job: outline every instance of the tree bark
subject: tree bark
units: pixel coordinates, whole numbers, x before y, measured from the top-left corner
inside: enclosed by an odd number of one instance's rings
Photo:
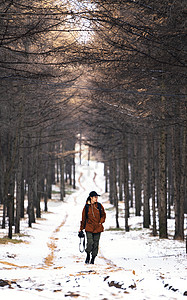
[[[105,182],[105,193],[108,193],[108,165],[106,161],[104,164],[104,168]]]
[[[65,187],[64,172],[64,159],[63,155],[60,159],[60,200],[63,201],[65,196]],[[64,146],[62,142],[61,149],[62,154],[64,151]]]
[[[21,207],[21,201],[23,189],[22,191],[23,170],[23,137],[21,132],[20,134],[20,144],[19,148],[18,165],[17,169],[16,186],[16,210],[15,227],[15,233],[19,233],[20,231],[20,225]]]
[[[167,188],[166,169],[166,134],[164,129],[163,129],[160,134],[159,156],[159,237],[162,238],[166,238],[168,237],[167,232]]]
[[[152,196],[152,206],[153,222],[153,236],[156,236],[157,235],[156,220],[156,201],[155,196],[156,198],[155,191],[155,176],[156,178],[155,173],[156,172],[155,169],[156,160],[155,157],[155,149],[154,145],[155,143],[154,136],[153,134],[152,141],[152,161],[151,159],[152,163],[152,179],[151,183],[152,187],[151,189],[152,193],[151,192]]]
[[[14,196],[10,194],[8,194],[8,199],[7,197],[8,203],[8,210],[9,214],[8,212],[9,218],[9,231],[8,236],[11,240],[12,238],[12,234],[13,218],[13,210],[14,200]]]
[[[174,139],[175,143],[174,146],[174,150],[175,178],[175,198],[174,196],[175,202],[175,233],[174,238],[180,240],[184,240],[184,182],[185,174],[184,176],[185,162],[185,145],[186,141],[184,140],[187,138],[182,135],[182,130],[178,124],[175,125],[174,134]]]
[[[110,157],[109,166],[109,198],[110,204],[114,204],[114,189],[115,189],[114,185],[113,170],[113,163],[111,158]]]
[[[128,161],[128,141],[126,136],[124,134],[123,137],[123,151],[124,169],[124,187],[125,205],[125,228],[126,232],[129,232],[128,217],[129,219],[129,188],[128,184],[129,180]]]
[[[75,153],[73,156],[73,189],[76,189],[76,173],[75,160]]]
[[[31,141],[29,145],[30,147],[30,159],[28,163],[28,169],[29,167],[28,176],[28,223],[29,227],[32,227],[32,223],[35,223],[34,204],[35,191],[34,193],[35,186],[35,176],[34,171],[35,173],[34,158],[34,154],[35,148],[34,150],[33,139],[31,135],[29,139]]]
[[[116,173],[116,160],[114,152],[113,151],[112,160],[112,170],[113,184],[113,188],[114,188],[113,192],[114,198],[115,214],[116,224],[116,228],[119,228],[119,207],[117,191]]]
[[[24,116],[24,97],[21,101],[19,110],[18,129],[18,133],[19,139],[18,137],[19,142],[18,143],[19,147],[18,152],[18,158],[16,182],[16,209],[15,228],[15,233],[19,233],[20,231],[20,224],[21,208],[22,192],[23,192],[22,188],[23,172],[23,166],[24,154],[23,150],[24,140],[23,134]]]
[[[135,192],[135,214],[136,216],[140,216],[141,214],[141,206],[142,202],[141,197],[141,179],[140,170],[141,150],[141,146],[138,135],[135,139],[135,151],[134,166],[134,170]]]
[[[144,197],[143,214],[143,227],[145,228],[149,228],[150,222],[150,214],[149,197],[149,180],[148,163],[148,155],[149,157],[148,150],[148,142],[147,137],[145,137],[144,142],[144,151],[143,156],[144,154],[144,168],[143,172],[144,176],[143,184],[144,192]]]

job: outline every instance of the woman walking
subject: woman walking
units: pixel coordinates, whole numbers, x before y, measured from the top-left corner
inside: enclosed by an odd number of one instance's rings
[[[86,260],[85,263],[90,264],[88,263],[94,264],[95,257],[97,256],[98,252],[99,243],[101,232],[103,232],[104,228],[102,224],[105,222],[106,214],[104,208],[101,203],[97,202],[99,196],[95,191],[91,191],[87,199],[86,204],[83,209],[82,214],[82,218],[79,232],[80,232],[84,229],[85,229],[87,240],[87,245],[85,250],[87,254]],[[90,259],[90,254],[92,255],[91,260]]]

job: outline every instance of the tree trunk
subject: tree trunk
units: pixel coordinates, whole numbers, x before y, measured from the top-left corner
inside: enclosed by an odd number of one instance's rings
[[[151,159],[152,165],[152,179],[151,183],[152,187],[151,186],[152,202],[152,206],[153,222],[153,236],[156,236],[157,235],[156,220],[156,202],[155,195],[156,197],[155,192],[155,165],[156,161],[155,156],[155,150],[154,143],[155,145],[154,137],[153,135],[152,142],[152,161]]]
[[[115,189],[114,185],[113,170],[113,163],[111,158],[110,157],[109,166],[109,198],[110,204],[114,204],[114,187]]]
[[[104,168],[105,182],[105,193],[108,193],[108,166],[106,162],[104,164]]]
[[[55,161],[56,161],[53,154],[51,154],[50,166],[51,180],[51,185],[54,184],[54,185],[56,184],[55,171]],[[51,153],[54,153],[55,151],[55,144],[51,144],[50,149],[51,149]]]
[[[166,238],[168,237],[167,232],[167,188],[166,169],[166,137],[165,130],[162,130],[160,134],[159,161],[159,237],[162,238]]]
[[[9,223],[9,231],[8,236],[11,240],[12,238],[12,234],[13,218],[13,210],[14,200],[14,196],[10,194],[8,194],[8,207]]]
[[[4,172],[4,176],[3,191],[3,212],[2,225],[2,229],[5,229],[6,218],[7,198],[8,190],[6,176],[6,172]]]
[[[139,139],[139,137],[136,137],[135,140],[135,150],[134,167],[134,178],[135,184],[134,182],[135,188],[135,214],[136,216],[140,216],[141,214],[141,202],[142,204],[141,197],[141,178],[140,171],[141,149],[141,145]]]
[[[114,191],[113,189],[114,200],[114,204],[116,212],[115,214],[116,222],[116,228],[119,228],[119,208],[118,201],[117,190],[116,173],[116,161],[114,152],[113,151],[112,160],[112,173],[113,181],[113,185]]]
[[[75,161],[75,153],[73,156],[73,189],[76,189],[76,174]]]
[[[24,169],[22,173],[21,186],[21,202],[20,213],[20,217],[23,218],[24,218],[24,202],[25,196],[24,181]]]
[[[134,142],[131,142],[130,149],[129,148],[129,153],[130,169],[130,197],[131,203],[130,207],[133,208],[134,206],[134,156],[135,158],[134,151]],[[133,137],[134,136],[130,135],[130,140],[133,141]]]
[[[175,198],[174,196],[175,202],[175,234],[174,238],[180,240],[184,240],[184,185],[184,180],[185,176],[184,172],[185,166],[185,146],[186,140],[185,142],[186,137],[182,136],[182,130],[178,124],[175,125],[174,134],[174,149],[175,179],[174,178],[175,186]]]
[[[4,178],[3,193],[4,191],[3,200],[3,213],[2,228],[5,228],[6,215],[7,211],[7,207],[8,203],[7,200],[8,194],[14,195],[14,185],[13,183],[15,179],[14,169],[15,165],[15,161],[17,148],[17,137],[14,139],[13,139],[8,135],[7,147],[7,151],[6,155],[4,159]]]
[[[60,200],[63,201],[65,196],[65,187],[64,172],[64,159],[63,155],[60,159]],[[62,154],[64,151],[64,147],[62,142],[61,150]]]
[[[125,229],[127,233],[129,230],[128,220],[129,216],[129,188],[128,184],[129,180],[128,161],[128,143],[127,138],[124,134],[123,137],[123,151],[124,169],[124,187],[125,205]]]
[[[148,163],[148,156],[149,158],[148,149],[148,141],[146,137],[144,140],[144,154],[143,152],[144,158],[144,162],[143,175],[144,173],[143,181],[144,195],[143,216],[143,227],[145,228],[149,228],[150,222],[150,214],[149,197],[149,180]]]
[[[19,150],[18,163],[16,181],[16,210],[15,227],[15,233],[19,233],[20,231],[20,225],[21,207],[22,187],[23,171],[23,138],[24,137],[20,136],[20,143]]]
[[[34,150],[33,140],[31,136],[30,137],[29,139],[31,142],[29,146],[31,147],[30,150],[30,159],[28,163],[28,169],[29,167],[28,174],[28,219],[29,227],[32,227],[32,223],[35,223],[34,205],[34,201],[35,193],[34,188],[35,190],[35,176],[34,171],[35,173],[34,158],[34,154],[35,148]]]
[[[47,201],[48,203],[47,190],[47,183],[46,185],[47,180],[45,178],[44,183],[44,211],[47,212],[48,210]]]
[[[123,199],[123,159],[121,158],[119,158],[118,162],[119,182],[119,201],[121,201],[122,203]]]

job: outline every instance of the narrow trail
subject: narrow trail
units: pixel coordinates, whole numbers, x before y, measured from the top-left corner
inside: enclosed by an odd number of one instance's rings
[[[107,288],[108,286],[111,275],[120,271],[132,272],[132,270],[125,270],[106,258],[100,250],[95,265],[87,265],[84,263],[85,257],[85,253],[78,252],[78,246],[79,240],[77,235],[78,231],[77,227],[75,228],[75,232],[72,232],[72,225],[77,218],[71,212],[71,205],[77,206],[77,214],[80,213],[80,219],[81,217],[81,212],[87,196],[88,187],[86,181],[84,182],[84,175],[81,171],[78,178],[78,183],[79,191],[69,196],[65,203],[62,203],[60,207],[64,206],[62,220],[55,226],[51,233],[46,237],[44,246],[48,248],[48,254],[42,256],[40,263],[28,265],[22,265],[11,263],[7,261],[0,261],[1,270],[7,270],[7,272],[19,270],[27,270],[36,275],[27,277],[24,272],[22,277],[13,277],[17,287],[21,286],[22,290],[30,294],[37,292],[43,292],[50,288],[47,286],[52,286],[53,292],[64,293],[64,289],[68,283],[69,288],[65,294],[65,297],[82,297],[89,300],[89,293],[86,287],[78,293],[74,291],[77,286],[77,292],[80,281],[82,285],[90,284],[90,280],[99,280],[103,284],[104,280]],[[98,175],[95,171],[90,174],[91,183],[91,187],[99,192],[103,191],[97,180]],[[112,297],[117,299],[120,292],[118,291],[112,293]],[[50,271],[51,281],[46,282],[45,277]],[[9,283],[12,287],[13,282],[10,278]],[[65,284],[63,289],[61,285],[62,281]],[[32,257],[32,249],[30,249],[30,254]],[[84,200],[83,204],[80,203],[80,200]],[[44,296],[41,298],[52,299]],[[38,249],[38,251],[42,251],[42,249]]]
[[[45,270],[49,268],[61,269],[65,267],[62,263],[58,266],[54,265],[54,262],[56,258],[55,253],[62,249],[58,249],[59,238],[58,234],[61,230],[63,234],[64,228],[63,228],[67,221],[69,214],[66,212],[65,216],[62,222],[53,230],[52,234],[48,237],[47,246],[49,250],[49,254],[45,257],[43,257],[43,262],[38,265],[20,265],[0,260],[0,264],[3,265],[3,269],[11,270],[12,269],[24,269],[33,270],[31,269]],[[75,272],[75,274],[70,274],[70,276],[78,276],[87,274],[88,275],[94,272],[97,274],[104,274],[110,271],[114,272],[123,269],[116,265],[110,260],[108,259],[99,251],[98,257],[104,262],[102,270],[86,270],[83,272]],[[78,205],[77,198],[86,192],[86,188],[81,181],[83,177],[83,173],[81,171],[78,178],[79,190],[79,194],[73,196],[74,206]],[[90,268],[91,266],[84,265],[83,255],[72,255],[72,260],[79,264],[83,264],[83,267]],[[95,188],[101,192],[102,190],[101,186],[98,185],[96,181],[97,175],[95,171],[92,178]]]
[[[2,260],[0,260],[0,265],[2,265],[2,268],[5,269],[9,270],[14,269],[26,269],[30,270],[35,269],[39,269],[44,270],[50,267],[52,267],[55,259],[55,251],[58,251],[57,244],[59,238],[57,235],[66,222],[68,217],[68,213],[66,213],[64,220],[55,228],[51,236],[49,236],[47,243],[47,245],[49,249],[49,254],[45,257],[43,259],[44,263],[37,265],[28,266],[30,265],[20,265],[6,261]],[[83,175],[82,171],[79,176],[78,180],[80,188],[84,189],[83,190],[83,191],[87,190],[82,186],[81,181],[81,179]],[[77,198],[78,197],[74,196],[74,203],[76,206],[77,202]],[[62,268],[65,266],[58,266],[60,267],[55,267],[56,269],[58,268]]]
[[[48,247],[50,250],[50,252],[48,256],[44,259],[44,266],[42,267],[43,269],[46,268],[51,267],[53,265],[55,256],[55,249],[57,249],[57,242],[59,239],[56,235],[64,225],[66,222],[68,215],[67,213],[65,216],[65,218],[61,224],[56,228],[50,238],[50,242],[46,244],[48,245]],[[63,267],[58,267],[61,268]]]
[[[56,236],[57,234],[65,223],[66,223],[67,217],[68,215],[66,214],[64,219],[61,224],[57,226],[50,237],[49,238],[49,242],[47,242],[47,245],[50,251],[50,252],[47,257],[43,258],[44,262],[41,266],[41,263],[40,266],[35,265],[31,266],[23,266],[12,263],[5,261],[0,261],[0,264],[4,265],[9,266],[8,270],[10,270],[10,267],[14,268],[25,269],[30,269],[28,270],[37,269],[46,269],[52,266],[54,262],[55,256],[55,249],[57,249],[57,242],[59,239],[60,238]]]
[[[85,165],[77,167],[77,189],[71,194],[66,196],[64,202],[59,201],[58,199],[50,201],[49,210],[42,219],[37,219],[33,227],[28,229],[26,224],[27,220],[23,220],[25,233],[28,233],[28,238],[25,238],[29,243],[7,246],[2,245],[1,250],[0,267],[1,277],[9,286],[6,291],[8,293],[15,292],[1,299],[18,299],[23,300],[30,296],[28,300],[32,299],[61,300],[64,296],[68,299],[76,298],[89,300],[94,298],[99,300],[124,299],[150,299],[148,293],[150,278],[156,286],[161,283],[170,286],[170,280],[166,281],[168,274],[152,263],[151,262],[147,274],[144,271],[142,277],[142,269],[146,263],[144,258],[126,259],[125,255],[120,257],[123,249],[115,249],[116,236],[114,232],[105,231],[102,235],[99,252],[94,265],[86,265],[84,261],[87,254],[79,252],[79,241],[78,234],[79,224],[83,207],[90,190],[95,190],[101,194],[101,201],[107,201],[102,205],[106,206],[107,218],[105,228],[109,228],[112,222],[111,215],[107,208],[110,210],[104,190],[104,181],[102,175],[102,168],[97,165],[89,168]],[[116,247],[126,247],[122,240],[122,244],[116,243]],[[142,298],[133,297],[139,293],[142,293]],[[163,299],[180,299],[178,298],[167,298],[164,293]],[[5,289],[0,289],[0,299],[1,295]],[[140,247],[143,253],[145,249]],[[144,291],[148,292],[144,297]],[[119,239],[123,236],[119,234]],[[151,273],[153,267],[154,274]],[[93,298],[89,297],[94,294]],[[141,243],[133,245],[141,245]],[[111,256],[111,248],[113,252]]]

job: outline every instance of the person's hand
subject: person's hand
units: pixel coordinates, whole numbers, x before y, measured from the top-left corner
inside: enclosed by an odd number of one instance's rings
[[[84,238],[85,236],[84,232],[81,230],[80,230],[78,234],[79,239],[80,238]]]

